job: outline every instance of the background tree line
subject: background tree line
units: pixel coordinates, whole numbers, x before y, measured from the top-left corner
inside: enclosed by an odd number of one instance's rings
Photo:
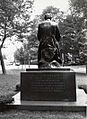
[[[47,13],[51,13],[52,15],[52,20],[57,22],[59,25],[60,32],[61,36],[60,49],[61,47],[61,54],[64,60],[64,64],[68,65],[71,64],[85,64],[87,60],[87,36],[87,11],[86,13],[87,7],[87,2],[86,0],[80,1],[82,0],[69,0],[69,13],[65,14],[64,13],[64,12],[59,10],[59,9],[52,6],[50,6],[43,10],[42,14],[40,16],[36,16],[34,20],[32,22],[30,27],[31,29],[31,33],[29,37],[28,35],[28,50],[27,50],[25,48],[24,52],[26,51],[31,54],[29,56],[31,60],[37,60],[38,43],[37,35],[37,31],[38,23],[42,21],[44,19],[44,15]]]
[[[27,38],[27,34],[29,31],[29,26],[31,22],[30,21],[30,15],[32,11],[32,6],[34,1],[32,0],[0,0],[0,58],[3,75],[4,74],[6,73],[3,57],[2,52],[2,48],[4,47],[4,43],[8,38],[10,39],[14,36],[17,38],[15,39],[21,42],[23,42],[23,38],[25,39]]]
[[[51,13],[52,15],[52,20],[57,22],[59,25],[60,32],[61,36],[60,49],[61,47],[61,55],[64,61],[64,64],[68,64],[73,63],[78,64],[82,64],[86,63],[87,57],[87,13],[87,1],[85,0],[69,0],[69,13],[65,14],[64,12],[59,9],[52,6],[50,6],[43,10],[42,14],[40,15],[35,16],[35,17],[32,21],[31,18],[34,0],[0,0],[0,42],[1,40],[0,49],[0,56],[1,64],[3,71],[4,74],[5,72],[5,68],[4,64],[1,50],[4,46],[4,43],[7,38],[11,38],[12,36],[16,36],[16,40],[20,42],[22,42],[23,46],[15,52],[14,57],[15,57],[15,61],[19,61],[22,64],[28,64],[33,61],[37,62],[37,57],[38,47],[39,43],[37,37],[37,30],[39,22],[41,22],[43,19],[45,14],[47,13]]]

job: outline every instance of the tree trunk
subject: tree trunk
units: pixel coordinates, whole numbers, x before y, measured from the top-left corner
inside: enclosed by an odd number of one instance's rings
[[[62,66],[64,66],[65,58],[64,53],[62,53]]]
[[[1,49],[0,47],[0,58],[2,70],[3,75],[4,74],[6,74],[6,71],[4,62]]]

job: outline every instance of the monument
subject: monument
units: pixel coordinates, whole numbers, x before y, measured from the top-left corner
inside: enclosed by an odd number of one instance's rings
[[[72,70],[68,68],[65,68],[61,67],[62,62],[60,53],[59,44],[60,39],[60,35],[59,31],[58,26],[55,22],[49,21],[51,20],[51,16],[48,14],[46,15],[45,16],[45,21],[43,21],[40,25],[39,23],[38,32],[38,39],[40,42],[38,50],[38,69],[27,69],[27,71],[25,72],[21,72],[21,100],[24,101],[76,101],[76,91],[75,76],[75,72]],[[52,68],[52,66],[55,66],[55,68]]]
[[[51,20],[51,16],[50,14],[46,14],[44,19],[46,20],[42,22],[41,22],[38,27],[38,32],[37,36],[40,43],[39,45],[38,52],[38,68],[48,68],[46,69],[51,68],[51,65],[53,61],[55,61],[55,65],[60,66],[58,65],[63,63],[62,62],[60,52],[59,44],[60,38],[60,34],[57,23],[56,23],[52,21]]]
[[[31,101],[76,101],[76,91],[75,78],[75,74],[72,70],[68,69],[58,68],[60,69],[48,69],[44,70],[44,69],[39,70],[38,68],[38,70],[32,69],[31,71],[31,69],[26,72],[21,73],[21,98],[22,100]]]

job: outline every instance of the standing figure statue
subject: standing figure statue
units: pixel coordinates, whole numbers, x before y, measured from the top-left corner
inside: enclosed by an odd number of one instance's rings
[[[38,52],[38,68],[53,68],[51,67],[52,65],[52,64],[58,67],[58,65],[59,67],[61,63],[62,64],[60,53],[59,44],[60,39],[60,35],[57,23],[51,21],[51,17],[52,18],[50,14],[46,14],[44,19],[46,20],[42,22],[41,22],[38,27],[38,32],[37,36],[40,43],[39,45]]]

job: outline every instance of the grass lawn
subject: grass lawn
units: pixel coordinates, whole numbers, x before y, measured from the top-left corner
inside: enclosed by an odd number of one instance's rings
[[[85,119],[85,112],[56,112],[58,111],[50,112],[37,111],[33,111],[31,112],[32,111],[14,110],[9,110],[11,111],[0,112],[0,119]],[[15,91],[16,84],[19,84],[20,82],[20,72],[24,69],[9,69],[8,71],[7,69],[7,74],[5,75],[1,74],[1,71],[0,74],[0,101],[2,101],[3,99],[7,99],[6,98],[15,94],[14,89]],[[76,76],[76,81],[79,85],[83,84],[87,84],[87,77],[86,75],[78,74]]]
[[[11,70],[7,70],[7,74],[6,75],[0,74],[0,104],[4,102],[6,102],[7,99],[7,102],[12,99],[10,98],[17,92],[14,91],[16,86],[16,85],[20,83],[20,71],[22,71],[17,69],[13,69]]]
[[[7,71],[7,74],[6,75],[0,74],[0,95],[4,95],[2,94],[6,95],[10,93],[10,94],[14,92],[16,84],[19,83],[20,83],[20,70],[11,70]]]
[[[64,112],[52,111],[54,112],[50,111],[52,112],[46,111],[31,111],[33,112],[29,111],[25,110],[27,111],[20,110],[22,111],[18,110],[10,110],[12,111],[0,112],[0,119],[86,119],[85,116],[86,115],[82,112],[78,113],[80,112]]]

